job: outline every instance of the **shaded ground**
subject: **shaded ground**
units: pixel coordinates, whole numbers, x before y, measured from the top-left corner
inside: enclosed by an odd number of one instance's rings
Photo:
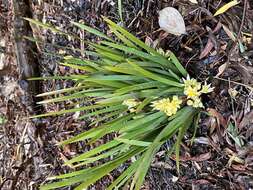
[[[209,117],[203,114],[195,142],[191,147],[190,136],[185,137],[181,155],[182,172],[180,176],[176,173],[174,158],[166,156],[171,142],[166,143],[156,156],[143,189],[159,190],[170,189],[248,189],[253,188],[253,132],[252,91],[251,91],[253,71],[252,64],[253,51],[252,36],[251,32],[253,28],[253,3],[246,0],[222,15],[214,18],[212,14],[221,6],[221,1],[202,1],[197,5],[186,1],[166,1],[150,0],[144,1],[138,0],[123,2],[125,26],[144,41],[156,47],[172,50],[187,68],[191,75],[202,81],[208,79],[215,87],[215,92],[204,98],[206,105],[209,109]],[[70,103],[53,104],[43,107],[34,106],[34,100],[31,96],[36,93],[58,89],[73,85],[68,81],[48,81],[39,83],[40,89],[35,92],[27,88],[28,82],[22,77],[22,69],[16,56],[13,24],[14,18],[12,1],[2,1],[0,16],[1,36],[4,40],[3,47],[5,53],[3,69],[0,67],[1,88],[0,101],[0,116],[8,121],[0,127],[0,189],[37,189],[39,184],[44,182],[46,177],[68,171],[71,168],[61,166],[64,160],[76,154],[91,148],[84,144],[69,146],[61,149],[54,145],[64,139],[85,129],[89,125],[85,121],[77,123],[72,115],[36,120],[25,119],[30,115],[37,113],[62,109]],[[30,16],[54,24],[64,31],[76,33],[83,39],[96,41],[93,37],[71,26],[70,21],[80,21],[105,32],[109,32],[99,16],[104,15],[117,22],[119,18],[114,1],[105,1],[99,0],[93,1],[83,0],[35,1],[29,1]],[[85,49],[85,45],[75,40],[66,38],[48,31],[33,27],[29,33],[33,32],[33,36],[47,43],[37,45],[33,49],[39,65],[39,75],[44,76],[79,72],[56,64],[60,57],[54,57],[52,53],[59,53],[63,55],[83,56],[72,48]],[[188,35],[177,37],[159,30],[158,21],[158,11],[167,6],[172,6],[178,9],[182,14],[186,23]],[[92,189],[102,190],[123,168],[120,169],[96,184]]]

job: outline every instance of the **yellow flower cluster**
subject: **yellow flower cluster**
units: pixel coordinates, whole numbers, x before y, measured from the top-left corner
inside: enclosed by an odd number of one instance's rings
[[[194,79],[191,79],[189,76],[189,74],[186,79],[183,79],[184,85],[184,94],[187,95],[188,101],[187,100],[187,105],[192,106],[196,108],[201,107],[199,108],[203,107],[203,103],[201,101],[200,96],[201,94],[205,94],[213,91],[214,88],[209,84],[205,83],[204,85],[200,85],[202,84],[196,81],[198,80]]]
[[[131,113],[136,111],[135,107],[141,103],[135,99],[126,99],[128,100],[124,100],[122,104],[128,106],[128,108]]]
[[[188,75],[187,78],[183,79],[184,87],[184,93],[187,97],[187,105],[197,108],[200,108],[204,107],[200,97],[202,93],[203,94],[211,92],[215,89],[205,82],[203,85],[195,80],[197,79],[191,79]],[[182,105],[182,101],[178,96],[174,96],[171,98],[165,98],[152,102],[151,107],[153,107],[153,110],[156,110],[164,112],[167,116],[171,116],[177,113],[177,112],[180,108],[181,103]],[[126,99],[128,100],[124,100],[122,104],[128,106],[128,108],[131,113],[136,111],[136,106],[138,106],[141,102],[135,99]]]
[[[155,109],[153,110],[158,110],[163,112],[167,114],[166,115],[170,116],[176,114],[177,111],[180,107],[181,102],[182,104],[182,100],[179,99],[178,96],[173,96],[172,100],[169,99],[171,98],[166,98],[156,101],[152,102],[152,105],[151,106]]]

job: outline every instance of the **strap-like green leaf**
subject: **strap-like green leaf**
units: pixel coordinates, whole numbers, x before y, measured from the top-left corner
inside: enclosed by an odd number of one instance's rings
[[[148,46],[143,42],[137,38],[133,35],[123,28],[119,26],[118,25],[107,18],[105,17],[102,18],[112,27],[116,29],[115,30],[119,31],[121,33],[127,38],[140,47],[151,53],[155,55],[161,55],[152,48]]]
[[[36,97],[42,97],[47,96],[60,94],[68,92],[70,92],[83,89],[84,88],[86,87],[84,86],[77,86],[75,87],[67,88],[54,91],[47,92],[43,93],[37,95]]]
[[[120,142],[123,143],[130,145],[140,146],[144,146],[145,147],[150,145],[151,143],[152,142],[148,142],[136,140],[132,140],[120,138],[116,138],[115,140]]]
[[[26,20],[33,24],[34,24],[43,28],[48,29],[54,32],[65,35],[70,36],[71,36],[71,35],[60,30],[49,24],[43,23],[37,20],[28,18],[24,18],[24,20]]]
[[[188,73],[187,72],[181,64],[173,52],[170,52],[170,58],[176,67],[184,77],[186,77]]]
[[[178,87],[182,87],[183,85],[181,83],[161,77],[158,75],[152,73],[140,67],[136,64],[129,61],[129,63],[136,71],[140,73],[144,76],[148,78],[150,78],[156,81],[158,81],[165,84],[172,86]]]
[[[95,35],[108,40],[110,41],[114,41],[113,40],[103,33],[97,30],[86,25],[74,22],[71,22],[72,24],[80,28],[81,29],[82,29],[92,34],[96,34]]]

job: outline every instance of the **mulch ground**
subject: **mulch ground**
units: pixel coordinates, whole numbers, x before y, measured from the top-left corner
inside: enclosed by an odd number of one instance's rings
[[[215,11],[226,1],[206,0],[199,1],[199,4],[194,4],[187,0],[172,1],[148,0],[125,0],[123,4],[124,25],[130,31],[144,41],[154,47],[161,47],[165,50],[173,51],[192,76],[201,81],[208,80],[215,87],[215,91],[209,95],[204,97],[205,106],[208,107],[209,116],[203,113],[193,146],[190,142],[190,135],[185,137],[181,153],[181,174],[177,175],[174,157],[166,154],[172,142],[167,142],[157,154],[142,189],[158,190],[175,189],[253,189],[253,95],[252,91],[253,75],[253,37],[253,4],[251,0],[242,0],[240,4],[230,9],[224,14],[213,18]],[[71,171],[70,167],[62,166],[63,161],[74,155],[91,149],[84,144],[73,145],[62,148],[57,147],[56,143],[87,128],[89,121],[76,122],[74,115],[69,115],[32,120],[26,119],[31,115],[38,113],[64,109],[70,102],[49,105],[41,107],[35,105],[33,96],[37,93],[63,88],[73,85],[70,81],[56,80],[40,82],[39,92],[32,92],[27,90],[28,83],[20,75],[22,68],[20,68],[15,55],[15,41],[13,29],[14,14],[12,1],[2,0],[0,4],[0,31],[0,37],[5,41],[0,50],[5,53],[3,69],[0,66],[0,123],[0,144],[0,188],[5,190],[14,189],[38,189],[39,184],[44,183],[46,178],[50,176]],[[79,30],[71,25],[70,21],[82,22],[107,33],[108,29],[101,19],[101,15],[106,16],[116,22],[120,21],[115,1],[105,0],[90,1],[86,0],[54,0],[41,1],[36,0],[28,2],[31,14],[27,16],[48,22],[67,32],[75,33],[85,40],[97,41],[94,37]],[[37,44],[35,53],[39,66],[39,76],[61,75],[79,72],[58,65],[59,58],[53,54],[80,56],[84,56],[72,48],[86,49],[85,45],[76,40],[70,39],[42,29],[31,27],[32,36],[42,40],[43,44]],[[168,6],[172,6],[178,9],[183,16],[187,27],[187,35],[175,36],[158,29],[158,11]],[[96,184],[90,189],[103,190],[123,168],[119,169]]]

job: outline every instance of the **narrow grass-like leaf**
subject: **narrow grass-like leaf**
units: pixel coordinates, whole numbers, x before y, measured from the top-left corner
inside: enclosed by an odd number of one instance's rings
[[[141,153],[143,149],[142,147],[140,148],[136,148],[131,151],[130,151],[123,156],[120,157],[112,161],[101,166],[97,168],[92,171],[92,174],[90,173],[89,177],[86,178],[82,184],[75,188],[75,190],[82,190],[87,188],[90,184],[95,182],[100,178],[104,176],[113,170],[126,161],[136,154]]]
[[[93,149],[85,153],[79,155],[70,160],[66,161],[65,164],[66,165],[73,163],[82,161],[83,160],[91,157],[97,154],[107,150],[115,147],[119,145],[120,144],[122,143],[119,142],[114,140],[112,141],[111,141],[105,144],[101,145],[100,146]]]
[[[36,97],[42,97],[47,96],[60,94],[73,91],[80,90],[86,87],[82,86],[77,86],[75,87],[67,88],[54,91],[47,92],[36,95]]]
[[[104,104],[102,105],[94,105],[82,107],[75,108],[71,109],[58,111],[52,112],[47,113],[38,115],[31,116],[30,118],[36,118],[50,116],[62,115],[63,114],[76,112],[81,111],[89,110],[93,109],[100,108],[107,106],[108,105],[104,105]]]
[[[169,68],[175,72],[177,72],[177,70],[173,64],[166,59],[162,57],[154,55],[149,54],[137,49],[129,47],[122,45],[109,42],[105,41],[102,41],[101,43],[110,47],[111,47],[124,51],[126,53],[132,54],[137,56],[141,58],[149,60],[161,65],[165,66],[165,67]]]
[[[111,31],[115,34],[118,39],[119,39],[125,44],[129,47],[132,47],[138,49],[134,44],[123,35],[117,31],[114,27],[109,27]]]
[[[74,22],[71,22],[72,24],[80,28],[81,29],[93,34],[95,34],[95,35],[108,40],[110,41],[114,41],[113,40],[103,33],[97,30],[86,25]]]
[[[164,123],[164,125],[167,125],[167,119],[166,121],[167,117],[164,113],[163,115],[155,120],[153,120],[144,124],[143,124],[141,128],[138,128],[134,130],[128,130],[127,133],[129,136],[124,135],[124,132],[122,136],[120,136],[118,137],[125,138],[130,137],[134,138],[134,137],[146,135],[147,133],[155,131],[155,130],[163,127],[163,124],[161,123]]]
[[[101,58],[104,58],[119,62],[121,62],[125,60],[125,58],[120,56],[113,53],[107,52],[101,50],[97,50],[97,51],[101,56]]]
[[[115,72],[118,73],[122,73],[131,75],[140,76],[141,76],[139,73],[133,70],[129,69],[129,67],[112,66],[105,66],[104,68],[109,71]]]
[[[120,19],[123,24],[123,15],[122,4],[122,0],[118,0],[118,11],[120,18]]]
[[[38,102],[36,103],[39,104],[43,104],[59,102],[69,100],[75,99],[82,98],[89,96],[98,96],[100,97],[111,93],[111,90],[107,90],[102,88],[100,89],[95,89],[85,90],[79,91],[75,93],[70,94],[72,95],[67,95],[55,98],[52,98]]]
[[[51,80],[55,79],[59,80],[64,79],[72,79],[70,80],[76,79],[72,76],[52,76],[48,77],[36,77],[28,78],[27,80],[31,81],[40,80]]]
[[[110,158],[118,156],[120,153],[125,152],[128,150],[129,150],[129,146],[125,144],[123,144],[116,146],[117,147],[111,149],[106,152],[103,152],[102,154],[92,157],[87,158],[83,160],[78,160],[79,163],[75,165],[74,164],[74,168],[76,168],[84,165],[91,164],[99,160],[100,160],[110,157]],[[66,163],[65,164],[66,166]]]
[[[137,148],[116,159],[104,164],[103,165],[94,167],[87,170],[79,175],[65,179],[61,181],[41,186],[41,189],[43,190],[47,190],[64,187],[70,185],[75,184],[82,181],[85,181],[76,189],[80,189],[79,187],[84,187],[82,188],[81,189],[84,189],[86,185],[91,183],[86,183],[90,181],[91,181],[92,184],[93,180],[94,182],[98,179],[102,177],[107,174],[118,166],[123,163],[134,155],[141,151],[143,149],[139,148],[137,150]]]
[[[101,131],[100,129],[104,127],[108,127],[112,125],[116,125],[118,123],[123,123],[128,120],[132,118],[133,115],[130,114],[130,115],[123,116],[115,119],[97,128],[89,129],[91,130],[82,133],[71,138],[60,143],[60,145],[64,145],[80,141],[90,138],[91,138],[97,135],[101,133]],[[94,134],[95,132],[95,135]]]
[[[145,147],[150,145],[151,143],[152,142],[147,142],[136,140],[132,140],[120,138],[116,138],[115,140],[120,142],[123,143],[130,145],[140,146],[144,146]]]
[[[101,79],[89,78],[87,77],[89,76],[84,76],[80,75],[82,76],[75,76],[71,78],[74,79],[72,78],[79,79],[83,79],[88,82],[90,82],[101,85],[107,87],[112,87],[117,88],[121,87],[122,88],[127,86],[127,84],[123,82],[115,81],[110,81]]]
[[[161,77],[158,75],[152,73],[144,69],[133,63],[129,61],[128,63],[132,66],[133,66],[134,69],[145,76],[146,77],[160,82],[171,86],[182,87],[182,84],[178,82],[172,81],[174,80],[169,80],[165,78]]]
[[[161,112],[154,112],[156,113],[152,113],[148,115],[144,115],[146,116],[138,119],[136,119],[131,121],[126,124],[124,124],[121,128],[120,133],[126,132],[132,130],[132,129],[142,125],[150,121],[153,121],[159,118],[165,114]]]
[[[115,189],[115,190],[122,186],[135,172],[136,169],[140,162],[140,159],[138,159],[138,160],[131,164],[119,177],[115,180],[114,181],[108,188],[107,186],[107,190],[111,190]]]
[[[98,101],[97,104],[103,104],[107,103],[105,104],[112,103],[121,103],[119,104],[123,103],[124,100],[133,98],[137,98],[136,94],[132,93],[133,94],[128,94],[117,96],[113,96],[110,98],[103,99]]]
[[[92,72],[97,71],[89,66],[83,66],[71,64],[65,63],[60,63],[61,65],[69,67],[75,69],[84,70],[85,71]]]
[[[99,117],[101,118],[95,119],[96,120],[89,125],[92,125],[90,126],[95,125],[102,122],[103,121],[111,119],[114,117],[119,115],[122,114],[122,110],[119,110],[111,113],[109,113],[104,116]]]
[[[170,58],[176,67],[184,77],[186,77],[188,73],[187,72],[181,64],[173,52],[170,52]]]
[[[122,105],[118,105],[114,106],[111,106],[107,108],[102,109],[97,111],[94,111],[92,112],[79,117],[79,119],[82,119],[93,116],[98,116],[100,114],[109,113],[113,111],[119,110],[123,110],[121,111],[123,112],[127,110],[126,106]]]
[[[142,102],[137,106],[136,111],[138,113],[146,106],[155,98],[151,96],[152,97],[148,97],[143,100],[143,102]]]
[[[94,80],[92,79],[99,80],[103,80],[107,81],[105,80],[112,81],[123,81],[132,80],[136,81],[139,80],[143,80],[143,78],[138,76],[126,75],[119,75],[116,74],[112,75],[91,75],[89,76],[89,80]]]
[[[63,34],[61,35],[73,36],[60,30],[49,24],[45,24],[37,20],[32,19],[28,18],[24,18],[24,20],[26,20],[33,24],[34,24],[43,28],[48,29],[56,33]]]
[[[140,164],[139,164],[131,184],[130,189],[131,190],[135,189],[136,190],[140,190],[147,172],[152,161],[155,153],[156,153],[162,144],[163,143],[153,143],[153,144],[149,146],[147,151],[142,155],[142,159]]]
[[[90,42],[89,45],[91,47],[95,49],[96,52],[98,50],[106,52],[119,56],[124,57],[125,55],[123,53],[116,49],[107,47],[108,46],[103,46],[103,45]],[[99,56],[100,57],[101,57],[100,53]]]
[[[105,17],[102,18],[110,25],[110,26],[114,28],[121,33],[130,40],[137,45],[142,48],[151,53],[155,55],[159,55],[159,53],[155,50],[152,48],[148,46],[142,41],[137,38],[133,35],[123,28],[119,26],[118,25],[107,18]]]
[[[192,126],[193,124],[193,130],[194,128],[193,133],[190,143],[191,141],[191,145],[192,145],[195,139],[195,138],[197,131],[198,127],[199,127],[198,123],[200,119],[200,112],[199,112],[196,117],[195,116]]]
[[[176,143],[175,145],[176,161],[177,170],[179,173],[179,166],[180,148],[182,140],[187,130],[191,124],[190,122],[185,122],[184,121],[183,126],[180,127],[179,130]],[[192,120],[193,115],[191,118],[187,118],[190,120]]]
[[[149,82],[137,84],[129,86],[115,90],[115,94],[119,95],[124,94],[128,92],[131,92],[145,89],[154,88],[159,86],[160,87],[163,85],[159,82],[151,81],[153,82]]]

